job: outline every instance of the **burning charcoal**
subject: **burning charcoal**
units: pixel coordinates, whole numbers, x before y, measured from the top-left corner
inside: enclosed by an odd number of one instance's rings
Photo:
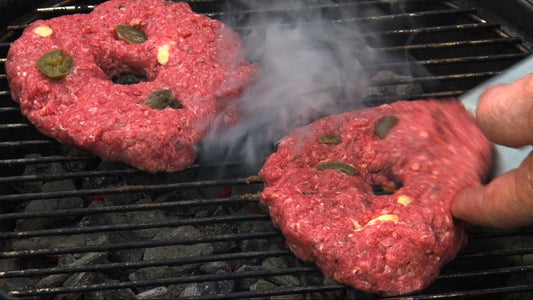
[[[8,271],[17,270],[21,269],[22,264],[20,260],[15,258],[12,258],[8,259],[0,259],[0,270],[4,271]]]
[[[231,271],[231,267],[225,262],[208,262],[199,267],[199,271],[205,274],[214,274],[218,272],[219,271],[229,272]]]
[[[80,235],[76,235],[74,236],[63,236],[41,237],[37,237],[24,239],[20,239],[12,240],[12,245],[14,250],[20,250],[33,249],[57,247],[58,244],[66,248],[71,247],[75,247],[85,245],[86,236]]]
[[[136,296],[130,288],[124,288],[126,289],[110,290],[103,290],[86,292],[84,296],[85,299],[96,300],[118,299],[125,300],[133,299],[137,299]],[[107,279],[103,280],[103,278],[98,278],[96,281],[100,283],[115,284],[120,283],[120,281],[111,279]]]
[[[293,295],[295,294],[289,294],[285,295],[278,295],[270,297],[270,300],[297,300],[304,299],[303,295],[301,294]],[[319,300],[322,298],[311,298],[314,300]],[[341,297],[340,299],[342,299]]]
[[[58,266],[68,266],[70,265],[79,259],[81,257],[76,256],[72,254],[66,254],[62,255],[59,255],[58,258]]]
[[[95,276],[93,273],[81,272],[83,273],[76,273],[70,276],[64,281],[63,286],[66,287],[77,287],[87,285],[92,283]],[[79,299],[82,293],[72,293],[70,294],[61,294],[56,296],[53,300],[74,300]]]
[[[134,248],[130,249],[119,249],[110,251],[109,256],[109,261],[132,262],[137,262],[141,261],[144,255],[146,248]],[[110,242],[115,244],[126,243],[136,240],[135,236],[133,232],[117,232],[110,234]],[[126,270],[114,269],[110,269],[107,274],[112,277],[126,280],[127,274],[134,271],[133,269]]]
[[[76,197],[69,197],[69,198],[42,200],[31,201],[24,210],[24,212],[35,212],[75,208],[79,208],[83,205],[81,199]],[[34,218],[30,219],[19,219],[16,223],[16,231],[27,231],[45,229],[58,226],[59,225],[65,225],[65,222],[70,222],[70,220],[65,220],[65,218]]]
[[[168,298],[179,298],[184,289],[189,285],[187,284],[174,284],[176,285],[171,285],[167,286],[168,291],[167,296],[168,294]]]
[[[85,297],[83,298],[87,299],[96,300],[104,300],[109,298],[105,298],[105,292],[109,292],[107,291],[91,291],[84,293]]]
[[[111,176],[107,176],[93,177],[84,177],[81,182],[82,188],[91,189],[96,189],[115,185],[122,186],[126,184],[123,176]],[[126,170],[131,167],[119,162],[102,161],[96,166],[95,170],[104,172],[109,171]],[[134,198],[136,194],[132,193],[128,193],[127,196],[131,198]]]
[[[252,251],[260,251],[267,250],[269,246],[269,241],[266,239],[253,239],[251,240],[245,240],[243,241],[241,246],[244,252]]]
[[[181,292],[180,297],[205,296],[208,295],[215,295],[217,294],[215,290],[214,286],[212,282],[207,282],[205,283],[193,283],[189,285]]]
[[[0,279],[0,289],[7,291],[26,289],[34,286],[36,280],[34,278],[24,277],[18,277],[14,278],[4,278]],[[12,271],[24,269],[23,268],[22,260],[13,258],[15,259],[0,259],[0,271]]]
[[[145,251],[143,260],[157,260],[177,258],[196,256],[209,255],[213,254],[214,250],[211,244],[205,244],[178,245],[150,248]],[[133,277],[129,278],[136,278],[140,280],[155,279],[171,276],[180,276],[197,267],[199,264],[185,264],[187,265],[182,265],[167,267],[153,267],[141,269],[134,273]],[[204,236],[197,228],[190,226],[183,226],[175,228],[162,228],[154,238],[154,240],[165,240],[183,238],[190,238]]]
[[[124,213],[107,213],[105,214],[91,214],[86,216],[82,218],[78,224],[78,226],[82,227],[86,227],[106,225],[127,224],[130,220],[128,214]],[[88,206],[91,208],[102,207],[107,206],[105,202],[99,201],[94,201]]]
[[[159,222],[157,223],[168,221],[176,220],[176,217],[167,215],[166,213],[160,210],[152,210],[148,211],[144,211],[134,212],[130,213],[130,217],[129,224],[139,224],[150,223]],[[157,235],[160,230],[159,228],[150,229],[138,230],[135,231],[135,235],[142,239],[146,240],[153,239]]]
[[[136,224],[152,223],[157,222],[163,222],[170,220],[164,212],[160,211],[149,210],[147,211],[143,211],[123,213],[124,212],[89,215],[83,217],[78,226],[86,227],[104,225]],[[147,240],[148,239],[152,239],[159,231],[158,227],[154,229],[147,229],[128,232],[134,235],[134,237],[131,236],[126,239],[134,239],[138,238]],[[111,204],[107,203],[108,195],[104,196],[105,202],[101,201],[96,201],[90,204],[90,208],[99,207],[103,207]],[[115,236],[117,234],[111,234],[111,236]]]
[[[97,252],[93,253],[89,253],[76,260],[70,262],[66,264],[60,264],[61,267],[67,266],[71,267],[72,266],[82,266],[94,264],[107,256],[107,252]],[[34,285],[38,288],[55,287],[61,285],[71,274],[65,273],[67,274],[55,274],[45,277],[38,282]],[[69,255],[66,260],[71,260],[73,256]],[[59,260],[61,262],[66,259],[63,258]]]
[[[35,175],[46,174],[53,171],[53,169],[57,168],[57,164],[27,164],[22,175],[25,176]],[[20,182],[13,183],[13,187],[17,190],[22,193],[29,193],[40,192],[42,187],[43,183],[42,181],[24,181]],[[24,157],[30,159],[34,159],[42,157],[42,155],[38,154],[30,154]]]
[[[233,280],[223,280],[219,281],[214,281],[215,285],[215,289],[218,293],[225,294],[223,293],[228,293],[234,290],[235,286],[235,281]],[[214,274],[220,274],[218,275],[227,274],[228,272],[223,270],[219,270]]]
[[[168,290],[167,288],[162,286],[163,287],[158,287],[153,289],[142,292],[136,295],[136,298],[140,300],[149,299],[160,299],[164,298],[168,296]]]
[[[249,290],[252,291],[265,291],[274,290],[277,288],[275,284],[274,284],[269,281],[262,279],[260,279],[254,283],[250,285]]]
[[[148,267],[140,269],[134,272],[129,274],[128,277],[129,281],[151,280],[170,277],[171,275],[170,267],[166,266],[162,266],[158,267]]]
[[[228,196],[226,194],[226,188],[228,192],[229,191],[230,191],[234,188],[232,187],[225,187],[216,186],[212,187],[203,187],[199,188],[199,193],[205,198],[215,198]]]
[[[53,274],[55,275],[50,275],[42,279],[35,284],[36,288],[51,287],[55,287],[60,285],[71,275],[67,274]]]
[[[262,265],[265,269],[270,270],[275,270],[284,269],[288,267],[288,264],[284,257],[269,257],[264,260],[264,261]]]
[[[99,161],[99,158],[95,157],[91,159],[68,160],[62,163],[64,170],[68,172],[77,172],[86,170],[91,169],[95,167]],[[87,156],[88,152],[80,149],[68,146],[61,144],[61,151],[65,157],[74,157]]]
[[[144,255],[145,248],[135,248],[133,249],[123,249],[115,250],[110,252],[110,259],[114,261],[129,262],[136,262],[141,261]],[[128,240],[131,241],[132,239]]]
[[[251,195],[260,193],[263,189],[265,184],[261,183],[249,183],[251,184],[241,185],[237,185],[233,186],[232,191],[232,195]]]
[[[237,228],[235,223],[214,223],[216,224],[202,226],[198,228],[204,235],[209,236],[223,235],[229,233],[236,232]],[[206,209],[199,211],[195,216],[195,218],[225,216],[229,215],[228,214],[223,207],[217,207],[216,208]],[[236,247],[236,241],[227,241],[223,242],[213,243],[214,253],[223,253],[227,252]]]
[[[175,202],[180,200],[189,199],[206,199],[201,195],[200,195],[198,190],[195,191],[191,190],[176,190],[163,194],[159,196],[154,201],[158,203],[169,202]],[[182,207],[170,208],[166,211],[174,212],[179,216],[187,217],[191,217],[193,216],[204,208],[201,206],[190,206],[186,207]]]
[[[323,280],[323,284],[326,285],[332,285],[339,284],[338,282],[330,278],[326,277],[324,277]]]
[[[288,263],[284,257],[269,257],[263,261],[262,266],[264,269],[272,271],[281,270],[288,268]],[[298,278],[292,275],[283,275],[281,276],[274,276],[270,278],[270,281],[280,286],[298,286],[299,282]]]
[[[0,289],[4,290],[5,291],[14,291],[32,289],[35,282],[35,279],[30,278],[26,277],[23,277],[19,278],[10,278],[0,279]],[[38,300],[35,298],[28,298],[30,299],[34,299]]]
[[[148,185],[167,184],[181,182],[188,182],[197,180],[197,176],[198,168],[189,168],[178,172],[174,172],[168,173],[163,172],[155,174],[144,172],[138,172],[130,174],[125,176],[127,184],[132,185]],[[198,189],[192,190],[192,192],[198,193]]]
[[[355,289],[348,289],[346,292],[346,297],[345,295],[344,299],[354,300],[363,299],[368,299],[368,293],[365,293]],[[335,282],[335,284],[339,284],[337,283]]]
[[[242,233],[251,232],[263,232],[276,231],[277,229],[275,228],[270,220],[266,220],[262,221],[248,221],[239,223],[238,230],[238,232]],[[250,214],[250,212],[254,212],[255,210],[254,208],[250,207],[251,208],[246,208],[239,212],[241,214]]]
[[[181,292],[180,297],[202,296],[223,294],[228,293],[232,291],[234,287],[234,282],[230,280],[224,280],[220,281],[214,281],[199,283],[194,283],[190,284]]]
[[[252,239],[248,240],[243,240],[240,246],[243,252],[265,251],[274,246],[270,243],[268,239]],[[263,260],[263,258],[251,258],[247,260],[247,262],[253,265],[257,264],[261,264]]]
[[[119,177],[107,176],[108,177],[101,176],[103,177],[85,177],[83,178],[81,183],[81,187],[87,189],[96,189],[110,186],[114,185],[118,185],[122,184],[123,179]],[[126,195],[130,196],[133,194],[128,194]]]
[[[245,251],[257,251],[274,250],[278,250],[278,246],[277,240],[273,239],[253,239],[249,240],[243,240],[240,246]],[[237,231],[240,233],[261,232],[265,232],[276,231],[277,229],[275,228],[270,220],[266,221],[248,221],[239,223]],[[244,210],[239,213],[250,214]]]
[[[78,197],[70,197],[66,198],[37,200],[29,202],[24,209],[24,212],[34,212],[60,210],[64,209],[79,208],[83,205],[82,199]],[[26,231],[44,229],[52,227],[54,225],[64,224],[66,222],[71,222],[70,220],[63,218],[33,218],[31,219],[21,219],[17,220],[17,231]],[[68,191],[77,189],[71,179],[66,180],[54,181],[44,183],[41,187],[40,192],[47,192]],[[47,172],[50,172],[54,174],[59,174],[64,172],[60,164],[50,164]]]
[[[269,279],[271,281],[279,286],[297,286],[299,285],[299,281],[297,277],[293,275],[284,275],[280,276],[274,276]]]
[[[244,276],[238,281],[237,286],[237,290],[240,291],[248,291],[250,290],[250,286],[255,283],[259,279],[252,277]],[[245,264],[236,269],[235,273],[242,272],[264,271],[263,267],[259,266],[247,265]]]
[[[145,198],[149,198],[149,196],[139,193],[121,193],[117,194],[112,194],[106,195],[103,197],[106,204],[110,206],[121,205],[130,205],[136,203],[141,199]]]

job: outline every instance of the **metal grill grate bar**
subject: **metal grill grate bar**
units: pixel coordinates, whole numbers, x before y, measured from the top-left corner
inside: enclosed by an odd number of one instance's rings
[[[401,67],[405,67],[411,65],[419,65],[426,66],[437,65],[458,64],[472,62],[482,63],[486,62],[508,60],[515,60],[517,61],[528,56],[530,54],[523,52],[525,53],[513,53],[509,54],[489,55],[478,56],[460,57],[444,58],[434,59],[430,59],[414,61],[406,61],[381,63],[365,66],[367,68],[375,68],[377,69],[398,66]]]
[[[372,22],[385,21],[397,19],[414,19],[424,17],[455,15],[464,15],[471,14],[476,11],[472,9],[446,9],[442,10],[438,10],[418,12],[404,13],[375,16],[369,16],[350,18],[344,18],[329,20],[332,22],[342,23],[363,22]],[[8,27],[9,31],[23,31],[28,25],[22,25],[13,25]],[[275,10],[248,11],[244,10],[239,12],[239,14],[256,13],[263,13],[275,11]],[[212,13],[207,15],[210,17],[222,18],[226,13]],[[246,30],[250,26],[236,26],[235,30]],[[9,43],[1,43],[0,47],[4,46],[5,47],[9,46]],[[279,11],[285,12],[289,9],[280,9]],[[44,8],[42,9],[48,10],[48,8]]]
[[[223,254],[217,254],[206,256],[190,257],[161,260],[139,261],[115,263],[99,264],[80,266],[67,266],[50,268],[30,269],[15,271],[0,272],[0,278],[12,278],[30,276],[43,276],[58,274],[65,274],[83,272],[89,272],[104,271],[124,269],[141,268],[163,266],[172,266],[186,264],[219,261],[227,261],[241,259],[250,259],[272,257],[292,255],[289,249],[285,250],[277,250],[253,252],[246,252]],[[319,269],[314,267],[316,271]]]
[[[16,147],[27,147],[31,146],[50,145],[56,143],[55,141],[51,140],[33,140],[29,141],[22,141],[4,142],[0,142],[0,148],[7,147],[15,148]]]
[[[413,45],[407,45],[391,47],[384,47],[374,49],[377,51],[389,51],[387,52],[396,51],[416,50],[425,49],[446,48],[472,46],[487,45],[509,44],[522,42],[520,38],[498,38],[496,39],[473,40],[467,41],[458,41],[438,43],[417,44]]]
[[[10,123],[12,124],[0,125],[0,130],[10,130],[24,128],[24,129],[29,128],[33,128],[33,125],[32,125],[28,123]]]
[[[255,214],[251,215],[242,215],[230,216],[212,217],[188,219],[169,222],[155,222],[135,224],[108,225],[85,227],[77,227],[30,231],[8,232],[0,232],[0,239],[9,239],[51,236],[84,234],[123,231],[144,230],[149,229],[169,227],[176,227],[188,225],[201,225],[232,222],[231,223],[247,221],[266,221],[270,220],[268,215],[263,214]]]
[[[153,185],[133,185],[117,187],[112,187],[93,189],[83,189],[71,191],[46,192],[40,193],[13,194],[0,196],[0,202],[5,201],[17,201],[38,200],[57,198],[79,196],[101,195],[119,193],[129,193],[153,191],[163,191],[180,189],[219,186],[234,186],[247,184],[247,178],[234,178],[232,179],[227,179],[211,180],[177,183]]]
[[[471,73],[459,74],[436,76],[415,77],[409,78],[404,78],[381,80],[377,80],[371,81],[371,85],[374,86],[389,85],[393,84],[410,83],[422,82],[433,81],[456,80],[465,80],[479,78],[489,78],[496,75],[501,72],[480,72],[478,73]]]
[[[13,112],[20,112],[20,111],[19,107],[15,107],[14,106],[10,107],[0,107],[0,113]],[[0,91],[0,93],[3,93],[3,91]]]
[[[405,96],[393,96],[395,95],[389,96],[390,95],[384,96],[371,96],[366,98],[362,101],[366,106],[370,107],[375,106],[381,104],[390,103],[397,100],[409,100],[420,99],[443,98],[449,98],[456,97],[464,93],[464,90],[451,90],[453,91],[436,92],[426,93],[422,93],[417,95]]]
[[[11,271],[0,271],[0,278],[9,278],[61,274],[70,273],[89,272],[124,269],[179,265],[182,264],[217,261],[224,261],[240,259],[247,259],[267,257],[284,256],[291,255],[292,251],[288,250],[276,250],[253,252],[245,252],[225,254],[216,254],[207,256],[180,258],[173,259],[144,261],[113,263],[78,266],[66,266],[50,268],[30,269]],[[450,274],[443,274],[439,275],[438,279],[456,279],[518,273],[533,272],[533,265],[508,267],[477,271],[462,272]]]
[[[484,251],[478,251],[474,253],[463,253],[457,256],[457,259],[474,259],[491,257],[502,256],[507,256],[522,255],[530,253],[533,253],[533,247],[528,247],[530,248],[520,248],[508,249]]]
[[[96,5],[76,5],[74,6],[68,6],[50,7],[38,8],[37,7],[36,12],[41,13],[47,13],[54,14],[58,13],[67,14],[79,13],[88,12],[94,9]]]
[[[442,17],[446,16],[453,17],[451,16],[468,15],[476,11],[472,9],[444,9],[442,10],[436,10],[419,12],[405,13],[393,14],[374,16],[368,16],[348,18],[346,17],[328,20],[328,22],[341,24],[346,23],[350,23],[375,24],[381,22],[397,21],[403,19],[408,19],[412,24],[421,23],[416,21],[416,19],[440,16]],[[233,26],[234,29],[240,32],[245,32],[253,28],[253,25],[242,26]],[[369,28],[367,32],[371,33],[373,29]],[[289,24],[285,25],[281,24],[278,26],[290,26]],[[245,14],[245,11],[242,11],[238,14]]]
[[[36,158],[28,158],[10,159],[6,159],[0,160],[0,165],[5,165],[10,166],[8,165],[29,164],[40,164],[44,163],[63,162],[75,161],[84,160],[93,160],[98,158],[92,155],[66,157],[64,156],[53,155],[55,156],[40,157]]]
[[[241,204],[258,201],[251,197],[246,196],[238,197],[214,198],[205,199],[183,200],[172,202],[165,202],[138,204],[95,207],[91,207],[76,209],[71,209],[48,211],[13,213],[0,214],[0,221],[35,218],[68,217],[104,213],[127,212],[155,210],[163,209],[163,210],[183,207],[216,205]]]
[[[518,235],[527,235],[525,236],[533,235],[533,228],[525,228],[517,230],[500,231],[478,232],[471,233],[469,236],[469,239],[472,240],[488,238],[502,237],[506,237]]]
[[[279,296],[285,295],[304,294],[330,292],[341,292],[347,290],[346,286],[331,284],[330,285],[318,286],[312,286],[306,287],[306,286],[290,288],[281,288],[274,290],[251,292],[237,292],[232,294],[220,295],[212,295],[197,297],[180,297],[180,300],[197,300],[202,299],[206,300],[217,299],[238,299],[261,298]],[[345,299],[340,295],[332,299]]]
[[[443,274],[438,277],[440,279],[453,279],[473,277],[478,277],[492,275],[500,275],[505,274],[516,273],[533,272],[533,265],[527,265],[525,266],[518,266],[514,267],[498,268],[487,270],[478,271],[464,272],[460,272],[452,274]]]
[[[363,33],[363,36],[372,36],[379,35],[383,36],[390,35],[416,34],[425,33],[451,32],[455,32],[463,30],[484,29],[490,29],[499,28],[499,24],[491,23],[486,23],[482,24],[476,23],[468,23],[465,24],[438,26],[415,28],[388,30],[381,31],[367,32]]]
[[[82,286],[78,287],[64,287],[52,288],[32,289],[21,292],[17,291],[11,292],[15,296],[25,297],[35,295],[42,295],[64,293],[76,293],[88,291],[133,288],[153,286],[164,286],[168,285],[192,282],[200,282],[222,280],[229,280],[243,278],[277,276],[295,274],[306,272],[315,272],[315,268],[305,267],[298,267],[283,270],[269,271],[256,271],[228,273],[221,275],[201,275],[162,279],[114,283],[106,283]],[[346,287],[339,285],[328,285],[330,286],[312,287],[299,287],[280,289],[275,291],[234,293],[233,295],[265,295],[274,295],[292,293],[298,293],[312,291],[339,290],[346,289]],[[228,298],[221,295],[216,295],[213,299]]]
[[[315,10],[320,9],[342,9],[348,7],[372,7],[380,5],[390,5],[390,0],[370,0],[368,1],[355,2],[327,3],[309,3],[304,7],[295,8],[287,5],[285,6],[280,6],[273,8],[249,9],[243,9],[239,10],[239,13],[261,13],[284,12],[299,9]],[[96,5],[67,5],[63,6],[58,6],[37,8],[35,12],[46,14],[54,14],[61,13],[70,14],[93,10]],[[396,0],[395,4],[404,4],[422,2],[431,2],[431,0]],[[202,1],[194,0],[185,0],[184,2],[192,3],[193,2],[214,2],[211,0],[206,0]],[[218,16],[225,12],[210,12],[209,15]],[[247,5],[247,1],[240,1],[243,5]]]
[[[115,170],[93,171],[89,171],[69,172],[53,174],[27,175],[22,176],[2,177],[0,179],[0,183],[30,182],[35,181],[47,181],[68,179],[83,178],[97,177],[112,176],[121,176],[130,175],[136,173],[141,173],[141,171],[133,169],[129,169],[125,170]],[[89,159],[91,159],[94,157],[90,156]]]
[[[0,252],[0,258],[12,258],[36,256],[46,256],[63,254],[76,253],[102,252],[106,251],[127,249],[150,248],[177,245],[187,245],[205,243],[212,243],[228,241],[239,241],[249,239],[267,238],[280,236],[279,231],[273,231],[269,232],[247,233],[221,235],[205,237],[197,237],[181,239],[157,240],[107,244],[86,246],[82,246],[63,248],[49,248],[25,250]]]
[[[466,291],[462,291],[446,293],[434,294],[427,294],[417,295],[406,297],[392,297],[386,299],[390,300],[406,300],[437,299],[449,299],[463,297],[486,296],[519,292],[533,291],[533,284],[529,284],[527,285],[523,285],[503,287],[495,288],[481,289]]]
[[[29,250],[5,251],[0,253],[0,258],[12,258],[34,256],[42,256],[75,253],[101,252],[105,251],[125,249],[148,248],[175,245],[187,245],[203,243],[212,243],[226,241],[235,241],[248,239],[261,238],[280,236],[280,233],[276,231],[268,232],[249,233],[221,235],[206,237],[200,237],[183,239],[161,240],[141,241],[129,243],[119,243],[100,245],[83,246],[64,248],[33,249]],[[533,253],[533,248],[522,248],[518,249],[514,249],[494,250],[469,254],[461,254],[455,259],[466,259],[483,258],[501,256],[512,256]]]

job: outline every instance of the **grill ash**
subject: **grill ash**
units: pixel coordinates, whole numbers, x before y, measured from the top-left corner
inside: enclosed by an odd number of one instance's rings
[[[260,70],[255,83],[242,96],[240,109],[242,113],[242,118],[239,123],[228,129],[214,128],[209,136],[203,141],[201,157],[217,160],[237,157],[246,161],[249,165],[257,167],[262,163],[262,159],[272,151],[271,145],[295,128],[309,123],[323,116],[362,107],[362,98],[373,94],[396,93],[396,90],[370,89],[372,79],[376,72],[369,72],[368,67],[385,59],[385,54],[377,52],[370,46],[363,25],[353,18],[354,11],[346,11],[347,16],[332,16],[329,8],[334,3],[323,3],[313,8],[301,7],[294,1],[247,1],[229,8],[230,11],[246,7],[247,15],[232,13],[233,19],[224,20],[243,35],[246,55],[249,60],[258,64]],[[373,46],[379,46],[379,41],[373,38]],[[350,6],[347,10],[358,10],[357,6]],[[262,12],[254,14],[253,10]]]

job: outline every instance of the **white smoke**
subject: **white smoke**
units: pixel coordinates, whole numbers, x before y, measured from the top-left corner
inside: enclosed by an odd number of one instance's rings
[[[201,157],[217,161],[224,160],[240,160],[253,167],[260,167],[265,157],[271,153],[276,142],[297,127],[305,125],[323,116],[362,107],[360,99],[368,87],[369,78],[362,66],[378,59],[374,51],[370,48],[362,37],[364,30],[358,22],[348,20],[354,16],[324,16],[325,7],[337,4],[321,2],[309,10],[309,5],[303,6],[295,1],[247,1],[238,3],[239,9],[246,5],[245,11],[257,13],[238,13],[231,11],[227,14],[239,20],[239,16],[248,18],[246,24],[235,24],[233,20],[224,20],[240,32],[244,42],[246,56],[250,61],[258,64],[260,70],[256,83],[244,92],[240,101],[241,121],[230,129],[214,128],[201,145]],[[340,22],[339,18],[348,21]]]

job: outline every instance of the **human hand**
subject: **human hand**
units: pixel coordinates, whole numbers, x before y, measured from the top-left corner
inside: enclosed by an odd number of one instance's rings
[[[472,224],[505,229],[515,228],[533,223],[533,153],[530,153],[517,169],[512,170],[494,179],[485,186],[477,188],[470,188],[463,191],[457,196],[452,204],[452,214],[456,217]],[[528,145],[533,145],[533,73],[532,73],[510,84],[494,86],[488,89],[480,98],[476,113],[481,130],[492,142],[512,147],[518,147]]]

